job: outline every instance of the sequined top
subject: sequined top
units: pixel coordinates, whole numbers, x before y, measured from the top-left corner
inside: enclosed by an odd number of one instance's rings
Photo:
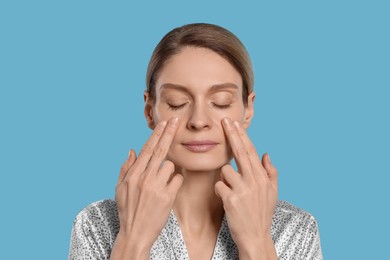
[[[114,242],[119,230],[119,221],[116,203],[114,200],[108,199],[95,202],[89,205],[79,212],[74,221],[71,236],[69,255],[69,259],[109,259]],[[285,201],[278,201],[272,222],[271,233],[279,259],[322,259],[322,254],[318,227],[316,219],[309,213]],[[176,259],[185,260],[189,260],[189,257],[180,227],[177,219],[172,209],[165,226],[151,248],[150,255],[150,259],[157,260],[171,260]],[[238,250],[230,234],[226,218],[224,217],[218,235],[212,258],[214,260],[231,260],[238,259]]]

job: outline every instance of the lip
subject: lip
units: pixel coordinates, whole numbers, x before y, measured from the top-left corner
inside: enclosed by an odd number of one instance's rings
[[[196,140],[192,141],[184,143],[183,144],[185,148],[192,152],[200,153],[209,151],[216,147],[218,144],[219,143],[209,140]]]

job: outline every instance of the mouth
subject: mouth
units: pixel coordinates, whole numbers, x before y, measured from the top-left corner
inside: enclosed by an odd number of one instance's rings
[[[183,142],[183,146],[187,149],[192,152],[199,153],[201,153],[209,151],[216,147],[219,144],[215,142],[209,140],[206,140],[202,141],[192,141],[184,143]]]

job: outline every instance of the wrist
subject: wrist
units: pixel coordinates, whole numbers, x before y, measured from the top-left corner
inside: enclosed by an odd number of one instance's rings
[[[118,259],[128,259],[135,260],[133,259],[145,260],[150,258],[150,250],[153,243],[133,236],[124,232],[120,230],[115,240],[111,255],[111,260]]]
[[[239,259],[242,260],[250,260],[254,259],[259,260],[259,259],[264,260],[278,260],[275,247],[271,236],[270,234],[261,239],[257,239],[249,240],[252,242],[244,243],[246,244],[239,247],[238,246],[239,255]]]

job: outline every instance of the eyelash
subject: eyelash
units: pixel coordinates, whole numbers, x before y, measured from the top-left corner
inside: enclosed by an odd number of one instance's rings
[[[213,107],[215,107],[221,109],[227,109],[231,107],[231,104],[222,105],[218,105],[214,103],[212,103]]]
[[[185,108],[183,107],[187,104],[185,103],[183,103],[183,104],[175,106],[170,104],[168,104],[168,105],[170,109],[175,111],[176,110],[180,110],[178,109]]]
[[[185,105],[188,103],[183,103],[183,104],[175,106],[170,104],[168,104],[168,105],[170,109],[175,111],[185,107]],[[231,104],[223,105],[218,105],[214,103],[212,103],[212,106],[217,108],[220,109],[227,109],[231,107]]]

